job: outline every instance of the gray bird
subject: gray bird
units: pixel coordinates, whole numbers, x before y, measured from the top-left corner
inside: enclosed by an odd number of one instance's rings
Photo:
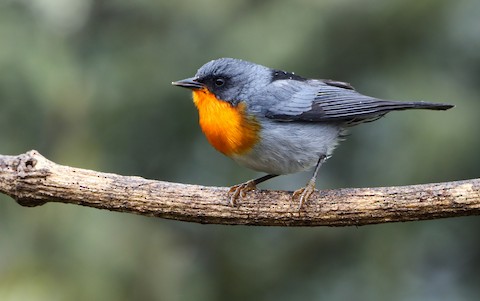
[[[174,82],[173,85],[191,89],[193,93],[193,101],[199,111],[199,123],[210,144],[222,153],[242,165],[251,169],[267,173],[267,175],[232,187],[229,192],[229,203],[234,206],[238,198],[244,197],[247,191],[255,189],[258,184],[276,176],[304,171],[315,166],[313,176],[306,186],[294,192],[292,199],[298,198],[300,210],[314,190],[316,178],[320,167],[332,153],[348,127],[375,120],[392,111],[416,109],[446,110],[455,106],[449,104],[422,102],[404,102],[384,100],[360,94],[348,83],[332,80],[308,79],[289,72],[273,69],[243,60],[228,58],[221,58],[207,63],[200,68],[194,77]]]

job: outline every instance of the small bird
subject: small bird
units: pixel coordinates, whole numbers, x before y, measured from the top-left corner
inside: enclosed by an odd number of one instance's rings
[[[229,58],[220,58],[207,63],[199,69],[194,77],[172,82],[173,85],[191,89],[193,93],[193,102],[198,110],[200,126],[210,144],[217,150],[247,168],[267,173],[267,175],[232,187],[229,192],[229,204],[235,206],[237,199],[245,197],[247,191],[256,189],[257,185],[276,176],[304,171],[316,166],[312,177],[305,187],[295,191],[292,196],[292,200],[298,199],[299,211],[315,189],[315,183],[320,167],[331,154],[344,135],[347,128],[362,123],[376,120],[391,111],[414,109],[446,110],[455,106],[449,104],[422,102],[405,102],[385,100],[363,95],[357,92],[349,83],[332,80],[305,78],[290,72],[270,68],[244,60]]]

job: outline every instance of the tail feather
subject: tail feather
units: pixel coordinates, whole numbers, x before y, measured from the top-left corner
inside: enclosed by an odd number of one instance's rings
[[[435,103],[419,101],[417,102],[403,102],[399,101],[377,100],[375,106],[370,107],[370,111],[364,109],[360,112],[356,112],[353,114],[350,112],[345,114],[346,126],[353,126],[361,123],[365,123],[369,122],[374,121],[382,117],[386,114],[393,111],[397,111],[415,109],[442,110],[446,110],[450,109],[454,107],[454,105],[442,103]]]
[[[417,102],[403,102],[393,101],[389,101],[384,104],[385,111],[397,110],[416,109],[442,110],[446,110],[450,109],[454,107],[454,105],[442,103],[435,103],[419,101]]]

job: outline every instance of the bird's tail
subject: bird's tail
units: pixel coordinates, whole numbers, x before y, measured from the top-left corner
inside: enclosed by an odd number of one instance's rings
[[[384,112],[400,110],[414,109],[418,109],[441,110],[447,110],[454,107],[454,105],[442,103],[435,103],[419,101],[417,102],[411,102],[389,101],[385,101],[381,107]]]
[[[442,103],[434,103],[421,101],[411,102],[395,101],[376,99],[372,99],[372,101],[367,105],[371,105],[368,109],[362,108],[362,112],[356,114],[356,116],[350,115],[351,118],[345,118],[347,126],[351,126],[363,123],[374,121],[382,117],[386,114],[393,111],[397,111],[413,109],[443,110],[453,109],[454,105]]]

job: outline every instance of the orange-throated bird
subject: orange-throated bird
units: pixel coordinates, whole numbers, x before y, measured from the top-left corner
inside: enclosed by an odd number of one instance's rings
[[[199,123],[210,144],[220,152],[242,165],[268,174],[264,176],[232,187],[229,192],[231,205],[235,205],[237,199],[245,196],[246,192],[256,188],[256,185],[279,175],[300,172],[316,166],[312,177],[305,187],[294,192],[292,199],[299,198],[299,210],[314,190],[316,178],[320,167],[331,154],[342,136],[346,128],[365,122],[376,120],[391,111],[414,109],[446,110],[452,108],[451,104],[421,102],[402,102],[378,99],[360,94],[348,83],[333,80],[309,79],[287,72],[270,68],[243,60],[228,58],[221,58],[207,63],[200,68],[194,77],[174,82],[173,85],[191,89],[193,93],[193,101],[199,111]]]

